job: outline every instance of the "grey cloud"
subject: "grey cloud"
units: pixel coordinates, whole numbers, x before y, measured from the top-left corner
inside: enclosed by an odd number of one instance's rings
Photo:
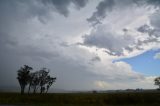
[[[143,40],[144,41],[138,40],[138,42],[134,44],[134,47],[128,47],[130,46],[125,47],[125,50],[129,51],[127,52],[132,52],[136,49],[137,50],[144,50],[143,46],[145,45],[149,45],[151,43],[160,43],[160,41],[156,38],[150,38]]]
[[[151,30],[150,26],[145,24],[145,25],[140,26],[137,30],[138,31],[144,33],[146,33],[151,32],[152,28]]]
[[[79,9],[86,6],[86,5],[88,1],[89,0],[72,0],[72,1],[77,7]]]
[[[0,47],[5,46],[16,46],[18,44],[16,40],[14,40],[11,36],[6,33],[2,33],[0,29]],[[1,49],[2,49],[2,48],[1,47]]]
[[[94,62],[101,61],[101,60],[99,56],[96,56],[92,58],[91,61]]]
[[[88,64],[86,64],[84,59],[79,57],[81,57],[81,56],[86,58],[90,61],[91,57],[93,57],[92,60],[93,61],[98,63],[101,62],[99,57],[96,55],[91,56],[81,55],[80,56],[75,53],[75,48],[73,48],[73,50],[69,52],[66,49],[65,52],[64,52],[56,50],[56,46],[55,48],[55,52],[48,51],[44,48],[40,46],[36,47],[32,45],[28,46],[21,45],[17,44],[18,45],[13,45],[14,49],[7,48],[5,47],[4,51],[0,53],[1,62],[0,63],[0,80],[1,86],[5,88],[6,85],[13,86],[18,86],[18,83],[16,79],[16,72],[22,65],[26,64],[33,67],[36,70],[42,67],[46,67],[50,69],[51,70],[51,74],[56,76],[57,78],[56,84],[55,84],[54,88],[58,89],[59,88],[67,90],[87,90],[98,89],[93,85],[94,81],[100,80],[104,80],[110,82],[115,82],[119,83],[127,81],[134,81],[137,79],[139,79],[138,74],[133,75],[129,75],[126,73],[120,74],[122,73],[116,72],[118,74],[114,74],[114,70],[116,69],[109,68],[105,69],[99,69],[101,70],[109,72],[111,72],[106,75],[103,75],[103,73],[99,72],[98,68],[95,70],[91,68],[89,68]],[[71,54],[72,58],[68,57],[67,54]],[[93,72],[93,70],[98,72],[99,74]],[[63,46],[61,46],[65,48],[67,47]],[[78,52],[80,54],[84,54],[79,52]],[[29,44],[32,42],[28,42]],[[66,48],[70,48],[70,46]],[[64,53],[65,55],[62,54]]]
[[[143,25],[141,26],[136,30],[142,33],[145,33],[149,35],[148,39],[146,39],[142,41],[138,40],[136,48],[140,49],[138,48],[142,49],[141,46],[146,44],[155,43],[160,43],[159,39],[160,37],[160,11],[159,9],[153,13],[149,18],[150,18],[150,25]],[[160,1],[158,0],[148,0],[147,3],[151,5],[160,6]]]
[[[149,38],[147,39],[142,41],[138,40],[137,46],[141,46],[141,45],[150,43],[155,42],[159,42],[157,38]]]
[[[138,7],[138,5],[142,6],[142,3],[144,6],[145,2],[146,1],[140,0],[142,1],[134,0],[120,0],[122,1],[116,0],[104,0],[100,2],[96,8],[96,9],[95,13],[94,11],[91,17],[86,20],[94,26],[98,24],[101,24],[101,21],[108,15],[109,15],[108,13],[112,11],[114,8],[114,7],[118,7],[118,9],[122,9],[123,8],[128,7],[133,4],[137,4]]]
[[[96,80],[103,80],[111,82],[115,82],[119,79],[118,83],[122,83],[127,80],[129,82],[139,78],[137,74],[129,75],[127,69],[125,73],[122,67],[122,71],[119,64],[115,68],[115,64],[110,64],[104,63],[107,65],[101,66],[101,58],[94,54],[93,54],[86,50],[79,48],[76,46],[70,46],[67,41],[65,42],[60,39],[57,40],[56,36],[65,37],[60,34],[55,36],[53,31],[45,26],[52,26],[57,27],[52,24],[43,25],[38,21],[32,19],[38,19],[45,22],[49,11],[56,11],[61,14],[64,15],[63,11],[59,10],[54,10],[47,6],[50,4],[45,4],[40,1],[36,0],[10,0],[12,1],[6,0],[0,2],[0,38],[0,84],[0,88],[7,86],[19,86],[16,77],[16,72],[19,68],[25,64],[32,66],[36,70],[42,67],[46,67],[51,70],[51,74],[57,76],[57,81],[53,89],[57,88],[73,90],[73,89],[80,90],[91,90],[96,87],[92,84]],[[82,45],[93,46],[97,46],[97,44],[100,49],[102,47],[110,49],[110,53],[116,55],[121,54],[122,48],[125,47],[124,43],[128,44],[132,38],[128,37],[118,39],[117,35],[110,32],[106,34],[100,31],[95,34],[93,33],[84,37],[85,41]],[[68,7],[72,3],[78,7],[75,8],[80,8],[85,6],[86,1],[81,0],[77,1],[72,0],[72,2],[69,2],[70,4],[64,2],[67,6],[63,6],[67,9],[67,13],[69,13]],[[86,64],[91,61],[95,61],[95,65]],[[65,26],[66,30],[63,30],[64,32],[68,31],[68,25],[61,24]],[[51,31],[53,35],[48,35]],[[98,63],[98,65],[94,70],[94,68]],[[50,5],[54,7],[53,3]],[[55,4],[60,6],[61,4]],[[57,23],[59,24],[59,19]],[[99,33],[101,34],[99,37]],[[41,36],[45,35],[45,37]],[[97,73],[93,72],[97,71]],[[124,83],[127,85],[128,83]],[[114,74],[119,73],[121,74]],[[105,73],[105,75],[102,74]]]
[[[70,4],[74,4],[78,10],[79,9],[83,8],[86,5],[88,0],[33,0],[35,1],[29,0],[18,0],[14,1],[6,0],[1,0],[0,2],[0,6],[1,18],[0,16],[1,20],[2,18],[7,19],[5,18],[10,18],[11,15],[13,19],[20,20],[29,18],[36,17],[43,23],[46,23],[48,19],[49,17],[50,19],[50,13],[55,12],[55,11],[62,15],[64,15],[66,18],[69,14],[69,10]],[[4,17],[4,16],[8,16],[9,17]]]
[[[146,25],[143,25],[138,28],[137,29],[138,32],[143,33],[147,33],[151,38],[153,36],[158,37],[159,35],[158,36],[159,31],[160,30],[151,28],[151,26],[144,24]]]
[[[62,14],[66,17],[67,17],[69,13],[69,9],[68,8],[72,2],[78,9],[79,9],[84,7],[86,4],[88,0],[42,0],[44,4],[48,5],[52,4],[55,9],[61,14]]]
[[[62,14],[67,17],[69,13],[68,7],[70,3],[70,0],[43,0],[44,3],[48,5],[51,4],[52,4],[59,13]]]
[[[143,40],[144,41],[138,40],[138,42],[134,45],[136,46],[131,48],[131,47],[124,48],[127,50],[130,52],[131,52],[135,49],[140,50],[144,50],[143,47],[145,45],[149,45],[151,43],[160,43],[160,41],[156,38],[150,38]]]
[[[160,17],[159,10],[157,12],[151,15],[150,20],[151,26],[147,25],[143,25],[138,28],[137,31],[141,32],[142,33],[147,33],[150,37],[147,39],[143,41],[138,41],[138,45],[142,45],[143,43],[146,44],[153,42],[159,42],[159,40],[158,40],[160,37],[160,25],[159,20],[160,22],[159,17]],[[153,28],[151,28],[152,25]]]
[[[138,80],[140,75],[138,74],[128,75],[127,73],[123,73],[123,67],[122,70],[116,70],[120,68],[113,67],[116,65],[111,66],[112,68],[103,69],[99,68],[95,69],[89,68],[88,64],[85,64],[85,63],[84,59],[81,59],[80,56],[74,56],[75,53],[71,53],[75,51],[75,49],[74,49],[69,53],[66,50],[64,54],[70,54],[71,54],[73,58],[71,58],[66,55],[62,56],[63,52],[58,52],[58,55],[54,55],[54,52],[48,52],[43,48],[39,49],[39,47],[36,48],[23,46],[21,48],[17,48],[17,46],[15,46],[15,50],[11,49],[5,51],[0,53],[1,62],[0,63],[0,82],[2,87],[6,86],[18,86],[18,83],[16,79],[16,72],[19,67],[25,64],[27,64],[31,66],[36,70],[42,67],[46,67],[50,69],[51,70],[51,74],[56,76],[57,78],[56,85],[55,83],[54,89],[58,89],[59,88],[67,90],[91,90],[95,88],[95,89],[97,88],[93,85],[94,81],[99,80],[104,80],[111,83],[120,83],[125,82],[125,83]],[[93,61],[95,62],[96,61],[101,62],[99,61],[99,57],[95,55],[96,56],[93,56]],[[104,74],[98,71],[100,70],[104,70],[102,71],[106,73],[106,75],[102,75]],[[92,57],[92,56],[87,56],[85,55],[84,57],[88,58]],[[95,73],[92,71],[97,71],[98,73],[99,74]],[[41,58],[46,58],[47,60],[46,62],[44,59]]]
[[[149,37],[146,36],[148,35],[142,35],[148,37],[143,40],[137,40],[132,36],[126,33],[127,31],[128,33],[128,29],[123,29],[124,33],[125,34],[119,35],[113,32],[108,31],[102,27],[104,26],[102,25],[100,25],[92,31],[91,32],[90,34],[83,36],[84,41],[83,42],[81,45],[87,46],[91,47],[94,46],[98,48],[100,48],[107,49],[103,51],[110,55],[115,56],[124,56],[124,50],[128,51],[130,53],[134,51],[135,50],[144,50],[144,45],[148,45],[152,43],[160,43],[159,38],[159,34],[160,30],[151,29],[151,27],[147,25],[143,25],[136,30],[142,33],[148,33]]]
[[[15,21],[23,21],[30,18],[35,17],[37,17],[40,21],[44,23],[46,20],[49,14],[49,9],[43,5],[40,4],[43,4],[39,1],[37,0],[31,1],[33,0],[18,0],[14,1],[6,0],[1,0],[0,3],[0,9],[1,7],[0,11],[2,15],[0,17],[1,19],[0,20],[1,22],[7,24],[5,23],[10,23],[14,20]],[[10,22],[6,22],[6,20],[9,21]],[[4,21],[5,19],[5,22],[2,21]]]
[[[134,43],[134,39],[130,36],[129,35],[125,35],[121,36],[122,35],[117,35],[116,33],[108,32],[104,31],[106,30],[102,28],[104,27],[99,27],[96,29],[97,30],[92,32],[88,35],[86,35],[82,38],[84,38],[84,40],[83,44],[87,46],[95,46],[99,48],[104,48],[108,50],[110,50],[105,52],[112,55],[116,55],[118,56],[123,55],[123,48],[127,47],[129,45]]]
[[[58,78],[57,83],[58,83],[57,87],[72,89],[72,86],[73,88],[76,80],[77,86],[76,90],[82,86],[78,86],[78,83],[82,81],[84,85],[84,88],[88,89],[87,88],[89,83],[85,84],[85,80],[81,80],[80,81],[81,77],[70,77],[72,76],[70,72],[76,75],[77,76],[83,73],[81,70],[85,69],[80,65],[75,62],[72,63],[72,60],[68,59],[70,57],[64,56],[62,56],[62,54],[67,55],[65,54],[69,54],[69,52],[63,53],[65,52],[59,51],[59,48],[66,47],[69,45],[67,43],[62,41],[56,42],[56,37],[51,35],[51,37],[43,36],[47,27],[45,25],[40,27],[38,26],[42,24],[38,21],[37,20],[33,20],[38,18],[41,22],[46,20],[48,16],[50,11],[55,11],[59,12],[59,11],[52,9],[43,4],[40,0],[4,0],[0,0],[0,36],[0,83],[1,87],[10,86],[18,86],[18,83],[16,78],[17,70],[22,66],[25,64],[32,66],[36,70],[42,67],[46,67],[56,71],[51,72],[52,74],[56,73],[56,75]],[[74,2],[74,5],[75,3],[77,9],[84,7],[87,2],[87,0],[86,1],[80,0],[81,1],[74,0],[70,0],[70,4]],[[72,84],[67,86],[64,82],[66,81],[68,83],[72,82]],[[66,7],[67,10],[70,7]],[[54,40],[54,43],[51,42]],[[61,44],[58,42],[62,42]],[[86,77],[84,79],[88,77],[86,75]],[[75,66],[76,68],[73,67]],[[69,71],[72,70],[74,71]],[[88,72],[84,73],[85,74]]]
[[[130,52],[131,52],[135,49],[132,47],[127,46],[126,48],[125,46],[125,50],[129,51]]]
[[[112,56],[118,56],[123,55],[121,53],[117,53],[105,50],[104,51],[104,52]]]
[[[152,5],[159,6],[160,6],[160,0],[147,0],[147,3]]]
[[[150,20],[151,26],[154,28],[152,30],[148,31],[148,34],[152,36],[155,36],[156,38],[160,37],[160,10],[156,11],[155,13],[150,16]]]
[[[118,7],[119,9],[123,8],[128,7],[131,5],[134,5],[135,4],[140,7],[143,6],[147,5],[151,5],[156,6],[154,7],[160,6],[160,1],[158,0],[121,0],[123,1],[115,0],[104,0],[100,2],[96,8],[96,10],[92,15],[91,17],[86,20],[89,22],[94,26],[98,24],[101,24],[101,22],[108,14],[108,13],[112,11],[114,7]]]
[[[87,21],[92,23],[92,25],[95,25],[101,23],[101,20],[105,18],[106,16],[106,12],[107,12],[111,11],[114,5],[114,0],[104,0],[100,2],[96,8],[96,10],[92,15],[91,17],[87,19]]]
[[[135,50],[144,50],[143,46],[146,45],[148,45],[152,43],[160,43],[159,41],[160,35],[160,19],[159,21],[160,14],[159,16],[160,11],[159,10],[157,11],[148,18],[150,18],[150,22],[151,26],[146,24],[143,25],[138,28],[137,29],[138,32],[142,33],[142,37],[143,36],[147,37],[143,40],[139,40],[137,41],[133,36],[127,35],[128,29],[123,29],[124,35],[121,36],[118,35],[114,33],[105,31],[103,31],[107,29],[103,29],[103,24],[99,25],[95,28],[94,29],[90,34],[83,36],[84,40],[83,44],[87,46],[95,46],[99,48],[101,48],[108,49],[104,51],[109,55],[118,56],[123,56],[123,51],[125,50],[129,52],[129,53],[134,51]],[[147,3],[146,1],[143,2],[142,0],[141,4],[143,4],[140,6],[145,6],[143,5]],[[131,3],[138,3],[133,0],[132,2],[128,2],[128,4]],[[152,1],[155,3],[157,3],[157,1]],[[147,35],[143,34],[145,33],[149,35]],[[152,2],[150,5],[153,5]],[[148,3],[147,5],[149,5],[149,2]],[[118,2],[116,1],[115,1],[116,3]],[[99,17],[98,14],[97,16]],[[98,20],[99,22],[99,19]]]
[[[148,4],[149,5],[159,6],[160,2],[159,0],[131,0],[133,1],[140,6]]]
[[[159,25],[160,21],[159,23],[160,19],[160,10],[157,11],[153,14],[150,16],[150,22],[152,26],[153,24],[153,27],[158,28],[160,28],[160,23]]]
[[[156,37],[156,38],[160,37],[160,29],[153,29],[151,33],[148,33],[151,35]]]
[[[123,28],[124,33],[129,31],[128,30],[127,28]]]
[[[61,42],[60,45],[64,47],[69,47],[70,45],[66,42]]]

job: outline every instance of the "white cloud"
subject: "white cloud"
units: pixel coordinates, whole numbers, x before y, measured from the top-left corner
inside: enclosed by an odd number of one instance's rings
[[[147,33],[145,33],[141,32],[137,29],[145,25],[147,25],[153,29],[153,28],[149,22],[153,23],[150,18],[156,11],[157,9],[150,5],[146,6],[141,5],[143,6],[134,5],[130,2],[118,3],[120,2],[116,1],[114,8],[107,16],[103,17],[102,23],[100,25],[96,25],[90,32],[84,36],[83,37],[84,41],[82,43],[83,46],[94,47],[98,49],[105,49],[106,54],[107,54],[116,58],[124,58],[131,57],[137,55],[154,48],[157,48],[157,46],[160,42],[160,37],[159,37],[155,35],[157,30],[153,32],[151,37],[151,31]],[[121,6],[125,4],[125,3],[129,3],[131,5],[129,6]]]
[[[122,82],[118,81],[117,82],[115,81],[113,82],[105,80],[101,81],[103,80],[98,80],[94,82],[95,86],[95,89],[108,90],[112,90],[112,89],[116,90],[125,89],[130,89],[130,88],[134,89],[141,88],[146,89],[155,88],[154,83],[154,78],[155,80],[156,76],[151,76],[149,77],[145,77],[144,79],[140,79],[137,81],[132,81],[126,82],[128,81],[124,82],[126,81]]]
[[[160,59],[160,53],[156,53],[154,57],[154,59]]]
[[[97,88],[104,89],[108,89],[110,86],[107,82],[103,81],[95,81],[94,83]]]

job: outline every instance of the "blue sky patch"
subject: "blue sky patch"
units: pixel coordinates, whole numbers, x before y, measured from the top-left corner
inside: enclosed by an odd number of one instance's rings
[[[131,65],[134,71],[142,73],[148,76],[153,75],[160,75],[160,59],[154,59],[155,54],[159,52],[160,50],[152,50],[148,51],[142,54],[131,58],[127,58],[118,60],[119,61],[123,61]]]

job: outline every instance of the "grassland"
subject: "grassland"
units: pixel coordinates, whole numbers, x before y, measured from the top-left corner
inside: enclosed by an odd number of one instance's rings
[[[34,94],[26,95],[28,94],[22,95],[21,95],[18,93],[0,93],[0,104],[4,104],[21,105],[30,105],[35,106],[33,105],[40,106],[160,106],[160,92],[131,92],[129,93],[59,93],[41,94]]]

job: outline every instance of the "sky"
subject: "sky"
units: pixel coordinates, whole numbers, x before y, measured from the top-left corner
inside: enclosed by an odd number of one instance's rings
[[[33,67],[35,72],[36,71],[44,67],[51,69],[50,74],[57,77],[57,80],[52,89],[74,90],[99,90],[134,89],[138,88],[149,89],[153,89],[157,88],[154,84],[154,79],[160,75],[160,7],[160,0],[0,0],[0,88],[4,89],[8,87],[19,87],[17,79],[17,70],[25,64]]]

